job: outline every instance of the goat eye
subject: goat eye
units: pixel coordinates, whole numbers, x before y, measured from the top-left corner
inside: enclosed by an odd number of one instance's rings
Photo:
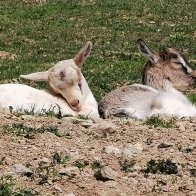
[[[180,62],[174,62],[175,64],[183,66],[184,65]]]

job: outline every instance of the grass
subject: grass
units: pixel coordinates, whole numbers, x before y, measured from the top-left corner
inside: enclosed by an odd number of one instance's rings
[[[133,160],[129,161],[125,159],[124,161],[120,162],[121,167],[121,171],[122,169],[125,173],[132,172],[133,172],[133,168],[136,163],[135,160]]]
[[[39,128],[31,127],[25,125],[21,123],[15,123],[8,125],[4,125],[3,127],[6,133],[10,133],[15,135],[18,136],[23,136],[28,139],[34,139],[36,134],[41,133],[49,132],[54,134],[59,137],[61,137],[60,133],[59,132],[58,127],[55,125],[45,126],[44,124],[43,126]]]
[[[22,189],[16,188],[12,178],[11,176],[2,176],[0,179],[0,195],[3,196],[37,196],[41,194],[36,191],[32,189],[27,187]]]
[[[148,162],[147,163],[146,170],[144,172],[146,173],[150,173],[155,174],[159,172],[159,173],[171,175],[169,174],[177,174],[178,172],[178,168],[176,164],[177,163],[173,163],[172,160],[168,159],[166,160],[162,159],[164,160],[156,160],[152,159]]]
[[[65,154],[64,157],[60,154],[57,152],[55,152],[53,156],[53,163],[56,164],[64,164],[69,161],[71,160],[71,155],[69,154]]]
[[[86,62],[83,67],[83,72],[98,102],[103,95],[116,87],[128,81],[133,82],[140,82],[141,72],[145,59],[139,55],[136,46],[136,41],[139,37],[145,39],[150,46],[158,50],[163,47],[175,47],[184,49],[187,53],[187,57],[191,60],[194,67],[196,67],[195,56],[196,47],[195,43],[196,35],[196,25],[195,4],[194,0],[190,0],[188,4],[186,0],[171,0],[157,1],[151,0],[147,1],[143,0],[133,1],[124,0],[120,1],[116,0],[109,0],[105,1],[91,0],[72,1],[64,0],[46,0],[44,4],[29,0],[24,1],[0,0],[0,51],[5,51],[18,56],[14,59],[8,58],[0,58],[0,71],[1,75],[0,82],[3,83],[15,78],[18,79],[20,74],[24,74],[48,69],[59,60],[72,58],[85,43],[88,39],[93,42],[93,50],[91,56]],[[35,83],[31,82],[31,85],[39,88],[48,87],[44,82]]]
[[[153,116],[149,118],[145,121],[146,126],[147,125],[153,126],[156,127],[160,127],[158,126],[165,128],[173,128],[175,125],[175,121],[172,119],[171,119],[167,121],[163,119],[162,119],[158,116]]]

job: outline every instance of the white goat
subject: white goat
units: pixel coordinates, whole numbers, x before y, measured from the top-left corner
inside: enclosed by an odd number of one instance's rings
[[[161,114],[179,117],[188,116],[196,116],[196,107],[187,99],[188,98],[175,88],[181,89],[189,86],[195,84],[196,70],[192,69],[184,57],[176,50],[171,48],[166,50],[159,54],[151,51],[147,46],[143,40],[138,40],[138,46],[140,53],[147,57],[150,60],[146,63],[143,75],[143,83],[147,85],[138,84],[130,85],[126,85],[115,90],[106,95],[102,100],[99,105],[99,110],[100,116],[104,118],[108,118],[113,115],[118,115],[122,114],[130,116],[135,118],[142,119],[149,117],[153,115]]]
[[[100,103],[99,108],[100,116],[104,118],[109,118],[112,116],[117,116],[122,114],[128,116],[139,119],[144,119],[153,115],[158,115],[160,114],[179,117],[192,116],[196,116],[196,107],[180,92],[176,90],[171,92],[167,91],[163,91],[161,92],[149,86],[137,84],[127,85],[119,88],[113,91],[106,95]]]
[[[31,80],[40,81],[47,81],[55,93],[62,95],[63,98],[48,92],[36,89],[26,85],[18,84],[4,84],[0,85],[0,107],[5,108],[11,107],[15,110],[20,109],[29,111],[33,109],[34,113],[42,113],[45,111],[50,111],[59,112],[60,108],[62,115],[77,115],[79,114],[87,116],[94,119],[99,118],[98,110],[98,106],[96,101],[81,71],[81,67],[83,63],[89,55],[91,51],[92,47],[92,42],[87,42],[85,46],[80,51],[73,59],[65,60],[59,62],[47,71],[34,73],[27,75],[22,75],[19,77]]]

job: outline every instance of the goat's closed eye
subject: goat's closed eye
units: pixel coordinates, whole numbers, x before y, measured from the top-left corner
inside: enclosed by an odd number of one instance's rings
[[[174,62],[172,65],[173,68],[175,69],[179,69],[183,68],[183,64],[180,62]]]
[[[184,65],[180,62],[173,62],[178,65],[182,66]]]

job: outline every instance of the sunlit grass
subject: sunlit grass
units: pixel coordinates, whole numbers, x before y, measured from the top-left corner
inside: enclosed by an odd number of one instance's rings
[[[140,82],[142,68],[145,60],[142,56],[138,55],[136,44],[137,38],[143,38],[153,48],[158,50],[163,47],[175,47],[184,49],[186,56],[193,61],[193,66],[196,66],[194,59],[196,48],[195,42],[196,34],[195,30],[196,28],[195,2],[192,0],[187,4],[185,0],[143,1],[145,0],[131,1],[125,0],[121,1],[113,0],[104,1],[92,0],[71,1],[65,0],[47,0],[43,1],[23,0],[0,0],[0,51],[5,51],[18,56],[14,60],[7,58],[0,58],[0,72],[1,76],[0,81],[2,83],[14,78],[18,79],[19,75],[42,70],[46,70],[59,60],[72,58],[85,43],[88,39],[93,42],[93,50],[91,56],[83,66],[83,72],[94,94],[98,101],[107,92],[126,82]],[[31,85],[42,88],[44,83],[31,83]]]

